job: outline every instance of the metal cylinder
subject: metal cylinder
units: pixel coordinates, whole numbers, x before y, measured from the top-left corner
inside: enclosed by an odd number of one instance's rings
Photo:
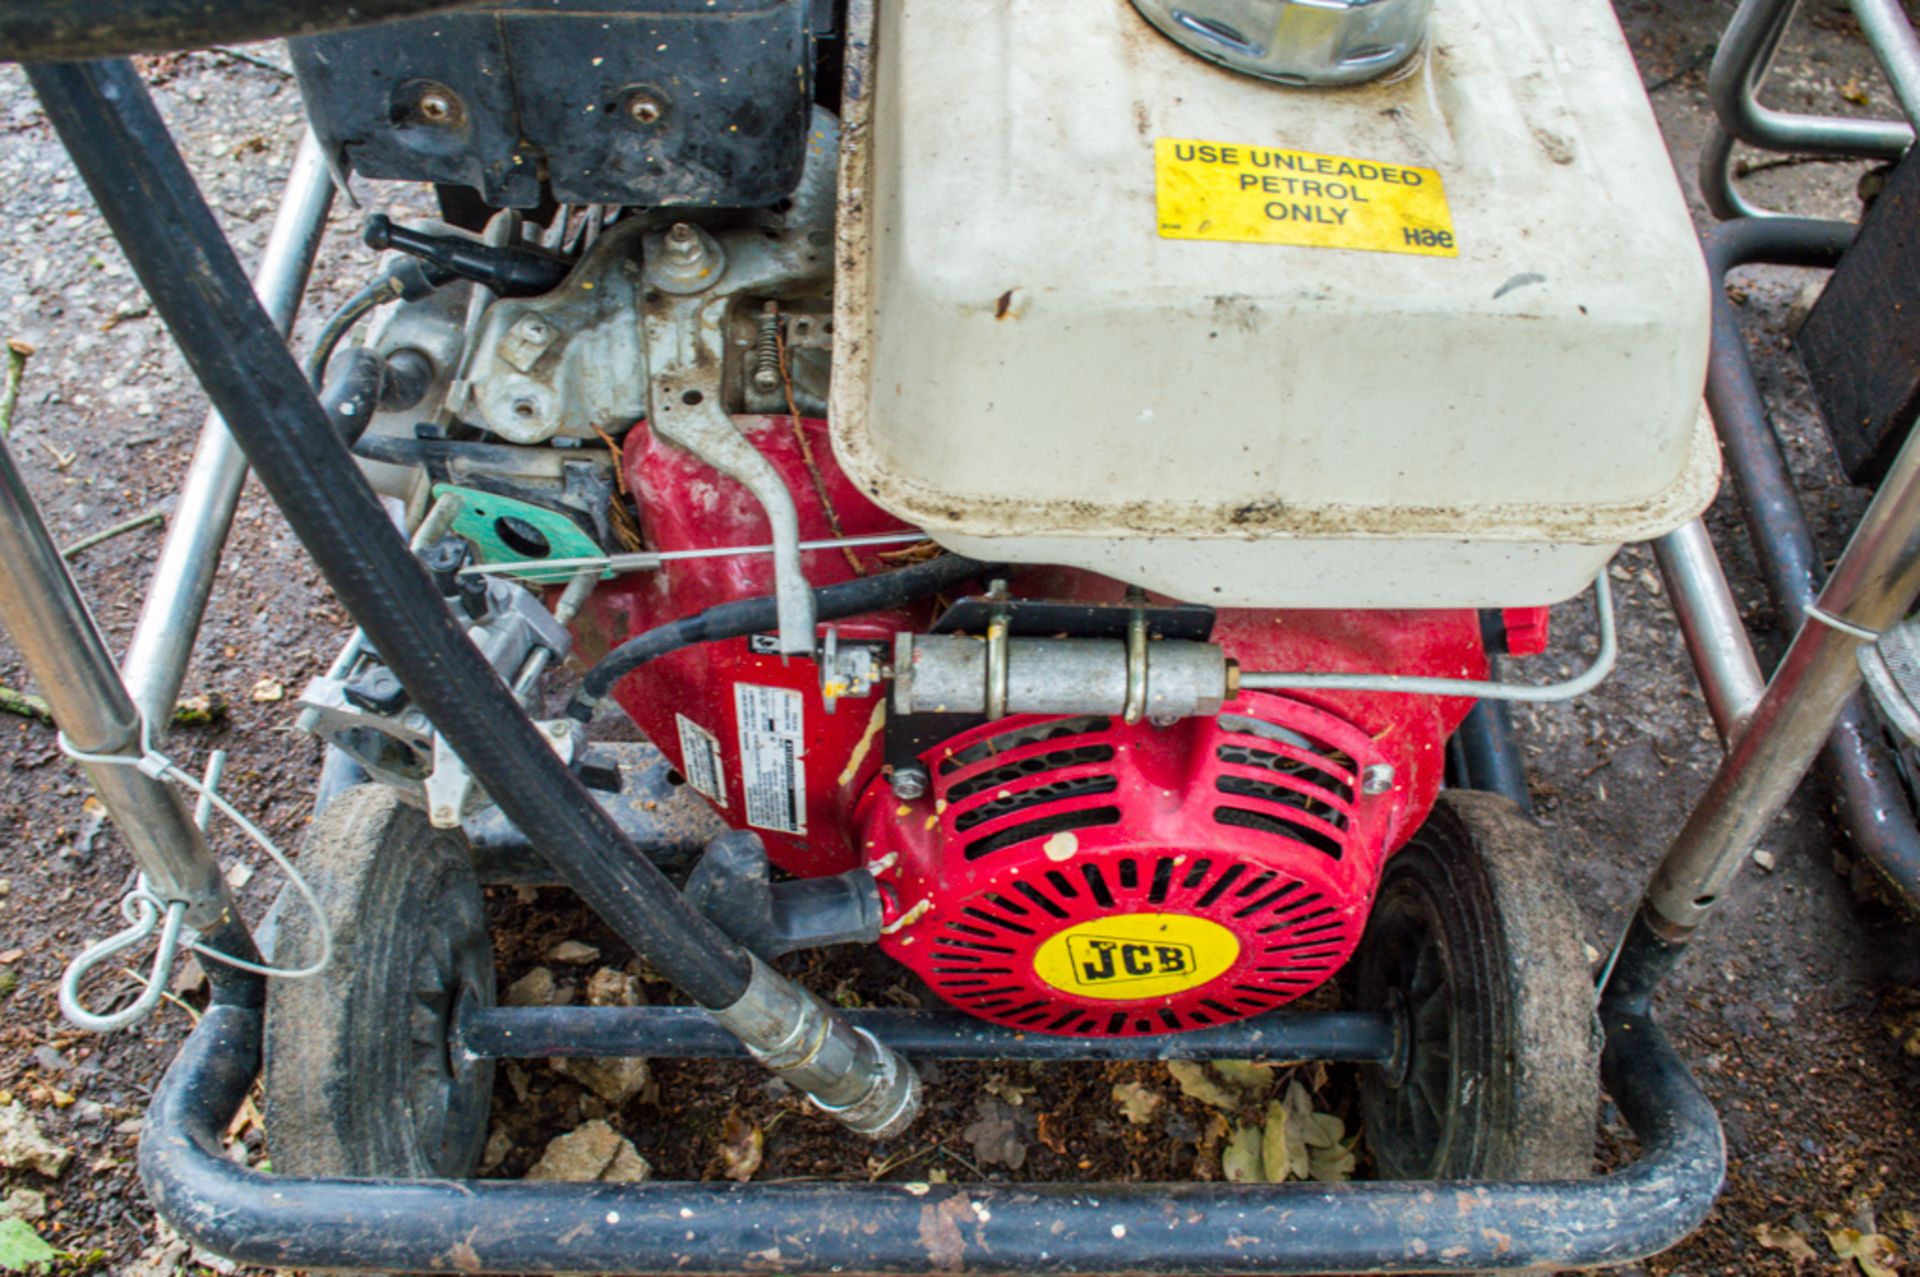
[[[39,513],[4,441],[0,441],[0,615],[59,727],[73,747],[85,753],[141,756],[140,715],[120,680],[105,643]],[[114,764],[85,764],[90,780],[156,894],[163,900],[187,902],[186,924],[201,930],[212,928],[228,910],[229,894],[218,864],[176,790],[134,767]]]
[[[1019,638],[992,640],[960,635],[902,635],[896,637],[894,708],[899,713],[986,713],[995,698],[990,657],[997,643],[1005,648],[1004,706],[993,705],[994,712],[1010,714],[1125,714],[1130,700],[1129,643],[1116,639],[1069,638],[1065,639]],[[1212,643],[1168,639],[1145,643],[1146,681],[1143,705],[1148,718],[1181,718],[1216,714],[1227,695],[1227,666],[1223,650]]]
[[[209,411],[175,504],[175,510],[122,668],[127,689],[159,739],[171,718],[247,474],[247,461],[217,411]],[[255,273],[254,286],[263,308],[284,335],[291,330],[326,222],[334,190],[322,148],[309,130],[300,143],[275,221]]]
[[[709,1014],[738,1038],[757,1062],[808,1096],[815,1106],[855,1131],[875,1139],[886,1139],[906,1129],[920,1110],[921,1087],[913,1065],[866,1030],[854,1028],[815,995],[776,972],[755,956],[747,989],[734,1004]]]

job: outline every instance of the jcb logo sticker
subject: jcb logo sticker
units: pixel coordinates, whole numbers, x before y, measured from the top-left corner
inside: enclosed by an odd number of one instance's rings
[[[1084,986],[1189,973],[1196,967],[1193,946],[1180,943],[1150,943],[1103,936],[1083,935],[1069,937],[1068,949],[1073,961],[1075,982]]]
[[[1175,913],[1132,913],[1088,920],[1055,933],[1040,944],[1033,958],[1035,975],[1049,986],[1066,994],[1108,1001],[1146,1001],[1184,992],[1211,982],[1231,969],[1240,955],[1240,942],[1229,929],[1207,918]]]

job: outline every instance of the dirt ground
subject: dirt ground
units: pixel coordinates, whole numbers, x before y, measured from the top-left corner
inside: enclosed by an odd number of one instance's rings
[[[1644,1267],[1652,1275],[1852,1270],[1827,1241],[1830,1228],[1876,1229],[1920,1269],[1920,1057],[1901,1051],[1901,1031],[1920,1049],[1920,934],[1855,865],[1823,784],[1806,785],[1664,994],[1665,1020],[1725,1120],[1732,1168],[1726,1196],[1697,1235]],[[538,1062],[500,1070],[495,1174],[523,1173],[553,1136],[605,1116],[667,1177],[722,1175],[760,1133],[758,1177],[1077,1179],[1218,1176],[1225,1133],[1215,1108],[1185,1096],[1159,1066],[945,1067],[931,1071],[931,1111],[910,1136],[883,1151],[841,1136],[746,1071],[660,1063],[640,1093],[616,1106]],[[44,723],[0,716],[0,1001],[0,1106],[16,1100],[73,1158],[58,1177],[0,1170],[1,1213],[29,1216],[71,1272],[161,1273],[221,1265],[166,1244],[132,1168],[140,1111],[200,999],[189,980],[144,1028],[104,1041],[74,1031],[59,1018],[54,997],[61,966],[82,944],[115,928],[129,861]],[[0,242],[0,335],[34,347],[10,446],[62,544],[171,501],[206,405],[66,161],[17,69],[0,67],[0,211],[15,231]],[[1643,879],[1711,773],[1719,751],[1647,552],[1629,549],[1613,569],[1622,611],[1622,668],[1597,694],[1570,706],[1522,711],[1517,719],[1541,818],[1571,866],[1596,954],[1617,937]],[[347,622],[256,485],[249,486],[186,690],[225,703],[216,723],[176,731],[174,756],[198,765],[212,749],[230,750],[225,791],[279,838],[296,844],[308,819],[318,746],[293,730],[287,699],[336,652]],[[298,99],[275,46],[156,59],[146,65],[160,104],[244,260],[260,251],[300,127]],[[1827,556],[1835,556],[1866,498],[1840,479],[1783,333],[1803,274],[1769,269],[1738,277],[1748,335]],[[1688,190],[1706,121],[1705,70],[1729,0],[1615,0]],[[585,997],[590,976],[631,956],[564,892],[494,891],[503,983],[542,965],[558,972],[562,996]],[[1888,115],[1895,109],[1841,4],[1814,0],[1778,71],[1775,101],[1803,109]],[[127,639],[161,534],[151,525],[74,556],[74,571],[116,649]],[[1775,164],[1751,176],[1755,196],[1797,211],[1852,218],[1859,165]],[[884,960],[835,957],[797,964],[807,982],[844,1002],[909,1003],[928,995]],[[338,206],[296,339],[300,344],[366,271],[356,237],[362,211]],[[1709,520],[1766,661],[1778,655],[1775,625],[1729,497]],[[215,835],[256,918],[278,886],[228,830]],[[1557,653],[1569,672],[1593,643],[1583,604],[1559,609]],[[1350,1085],[1339,1071],[1300,1070],[1321,1107],[1350,1119]],[[1152,1126],[1134,1126],[1121,1112],[1113,1088],[1135,1086],[1165,1098]],[[27,678],[10,644],[0,639],[0,685],[22,689]],[[576,966],[544,956],[569,939],[598,948],[599,958]],[[1601,1156],[1620,1156],[1618,1121],[1606,1121]],[[260,1131],[246,1128],[245,1156],[261,1157]]]

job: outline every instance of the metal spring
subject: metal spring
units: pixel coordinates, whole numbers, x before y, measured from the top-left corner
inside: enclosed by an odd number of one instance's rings
[[[753,388],[762,393],[771,393],[782,385],[780,362],[780,317],[778,303],[768,300],[758,322],[758,334],[755,352],[755,365],[752,377]]]

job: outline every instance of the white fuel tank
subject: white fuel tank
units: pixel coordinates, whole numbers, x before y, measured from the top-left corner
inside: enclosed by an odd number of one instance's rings
[[[1284,88],[1211,65],[1168,41],[1123,0],[882,0],[872,31],[854,30],[840,224],[832,426],[840,463],[882,505],[969,556],[1077,565],[1194,602],[1251,606],[1506,606],[1553,602],[1580,591],[1620,543],[1657,537],[1705,508],[1718,482],[1718,452],[1699,406],[1710,328],[1708,279],[1679,186],[1608,0],[1437,0],[1428,50],[1392,80],[1344,90]]]

